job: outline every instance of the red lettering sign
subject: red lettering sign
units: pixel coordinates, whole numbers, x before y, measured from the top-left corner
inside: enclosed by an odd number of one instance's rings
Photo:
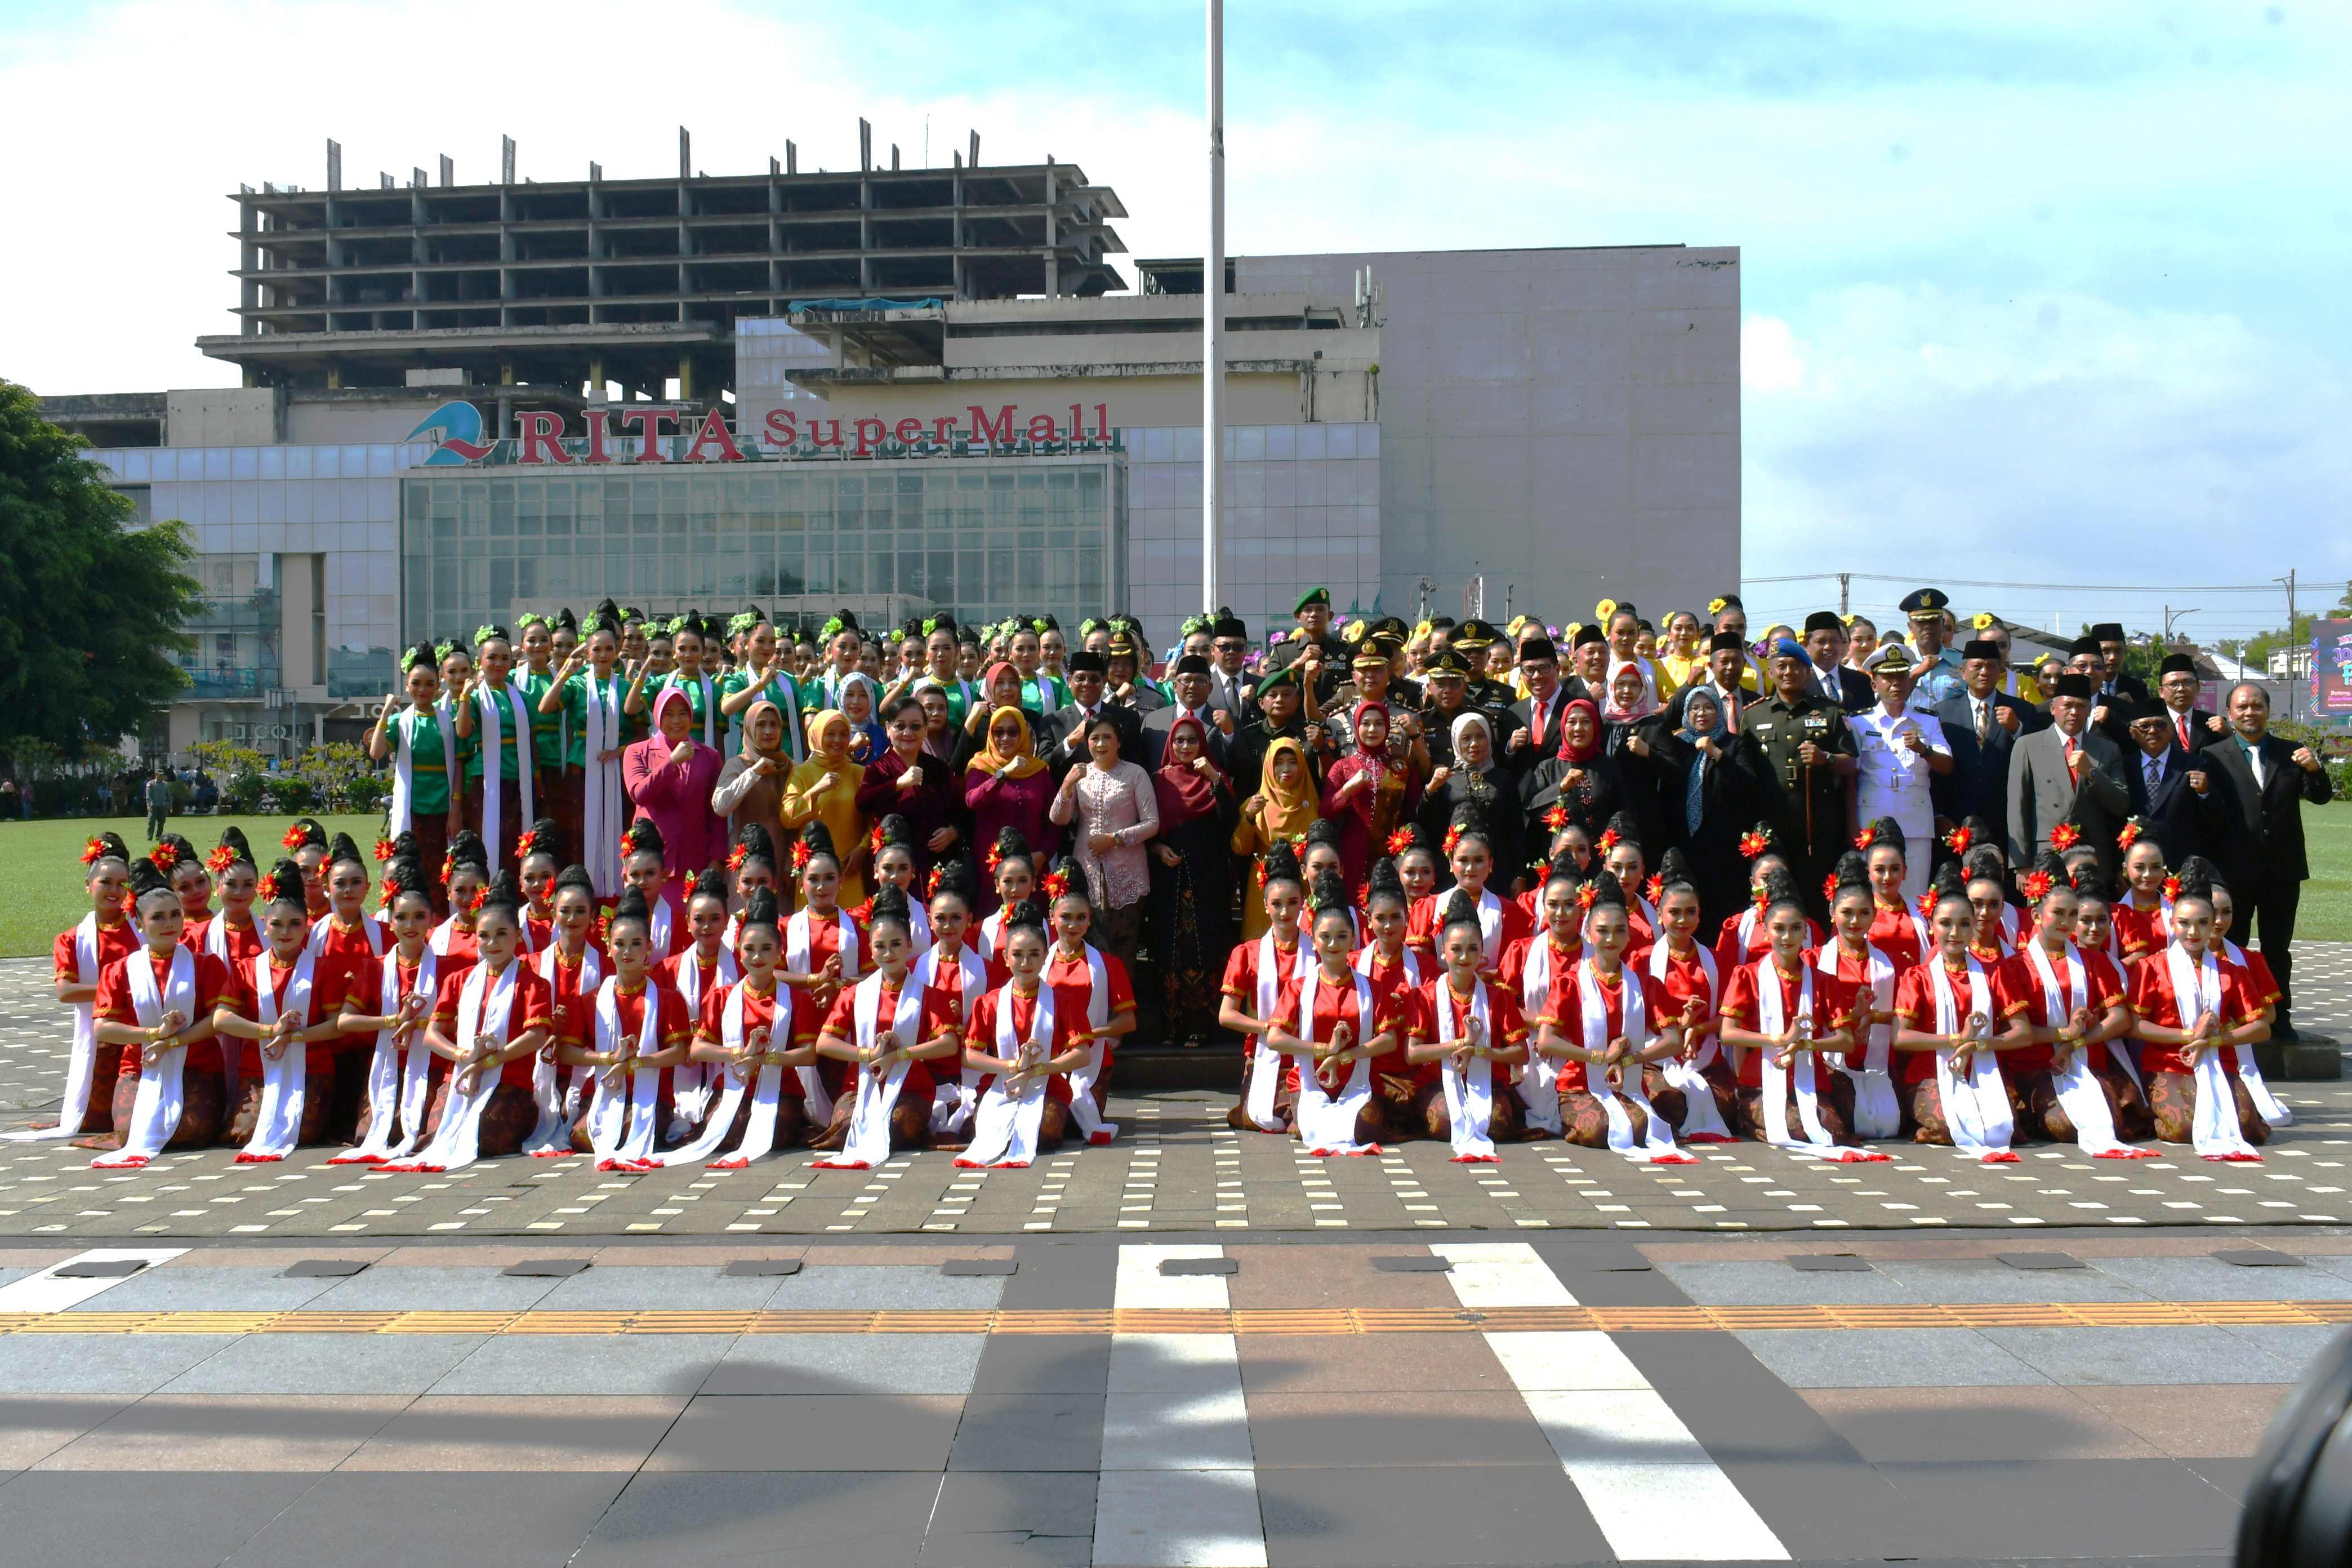
[[[562,445],[562,421],[560,415],[549,411],[532,410],[520,414],[520,448],[517,462],[527,465],[551,463],[570,464],[574,460]]]

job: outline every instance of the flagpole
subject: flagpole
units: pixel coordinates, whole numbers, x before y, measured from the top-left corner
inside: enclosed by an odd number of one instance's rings
[[[1214,615],[1220,603],[1220,565],[1222,449],[1222,396],[1224,372],[1223,308],[1224,261],[1224,156],[1223,107],[1223,0],[1207,0],[1207,110],[1209,135],[1209,236],[1203,265],[1204,334],[1202,367],[1202,612]]]

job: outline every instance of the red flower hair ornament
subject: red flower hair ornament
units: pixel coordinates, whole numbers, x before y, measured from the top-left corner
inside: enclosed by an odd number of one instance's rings
[[[236,852],[226,845],[219,845],[208,853],[205,863],[210,870],[216,875],[224,875],[236,862]]]
[[[79,857],[80,863],[85,866],[90,865],[106,853],[106,847],[102,838],[94,836],[88,838]]]
[[[1410,849],[1414,842],[1414,836],[1409,829],[1400,828],[1389,835],[1385,844],[1386,852],[1392,856],[1399,856]]]
[[[1772,844],[1772,836],[1769,827],[1759,825],[1741,835],[1737,846],[1739,854],[1745,858],[1752,860],[1761,856]]]
[[[2070,822],[2058,824],[2051,832],[2050,842],[2053,848],[2062,852],[2073,848],[2081,839],[2081,831],[2078,826]]]
[[[379,837],[375,841],[373,852],[374,859],[379,863],[386,863],[394,858],[397,851],[397,847],[394,839]]]
[[[2029,873],[2023,879],[2022,890],[2029,904],[2038,904],[2051,889],[2054,880],[2047,871],[2036,870]]]
[[[1962,826],[1952,828],[1944,837],[1943,842],[1948,849],[1955,856],[1963,856],[1973,842],[1973,835],[1968,827]]]
[[[280,843],[282,847],[289,850],[295,850],[303,847],[307,841],[304,829],[298,824],[290,826],[281,837]]]

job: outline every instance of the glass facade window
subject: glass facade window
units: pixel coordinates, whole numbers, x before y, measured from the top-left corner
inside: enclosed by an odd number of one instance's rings
[[[204,590],[204,608],[183,627],[194,640],[194,648],[182,652],[179,661],[191,680],[191,696],[200,699],[257,698],[282,686],[280,658],[280,607],[276,589],[262,584],[257,555],[208,554],[196,557],[194,574]]]
[[[689,605],[726,614],[750,600],[790,615],[846,604],[899,614],[943,606],[961,618],[989,620],[1044,609],[1070,623],[1127,600],[1127,469],[1121,456],[962,457],[851,464],[773,462],[677,471],[634,469],[582,476],[480,469],[459,474],[413,473],[403,479],[401,552],[404,641],[463,635],[488,622],[511,622],[517,608],[564,603],[583,610],[604,596],[656,610]]]

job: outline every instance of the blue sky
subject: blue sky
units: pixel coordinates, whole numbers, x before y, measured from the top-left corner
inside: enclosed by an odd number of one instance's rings
[[[2295,567],[2333,599],[2351,574],[2352,312],[2339,278],[2352,238],[2352,186],[2342,178],[2352,18],[2315,4],[1234,4],[1227,22],[1231,246],[1236,252],[1685,241],[1743,248],[1745,546],[1750,576],[1837,569],[2032,582],[2255,584]],[[806,163],[852,163],[857,114],[919,162],[927,112],[936,163],[977,126],[990,161],[1056,154],[1121,191],[1134,254],[1198,253],[1202,210],[1200,13],[1183,5],[942,5],[907,0],[877,14],[708,1],[673,8],[582,0],[538,13],[441,0],[39,5],[0,0],[0,94],[26,123],[67,132],[0,169],[5,208],[62,223],[84,250],[6,247],[0,373],[60,393],[219,382],[190,340],[229,326],[229,192],[241,180],[321,183],[323,137],[339,137],[352,181],[454,154],[463,179],[493,168],[502,131],[519,138],[524,174],[571,174],[593,157],[616,176],[667,170],[682,119],[706,169],[757,168],[791,136]],[[1962,595],[2025,618],[2078,620],[2103,607],[2150,622],[2164,596],[2021,591]],[[2206,594],[2188,625],[2210,638],[2277,619],[2270,599]],[[1759,607],[1796,608],[1817,596],[1805,585],[1750,594]],[[122,221],[125,191],[152,204],[147,227]]]

